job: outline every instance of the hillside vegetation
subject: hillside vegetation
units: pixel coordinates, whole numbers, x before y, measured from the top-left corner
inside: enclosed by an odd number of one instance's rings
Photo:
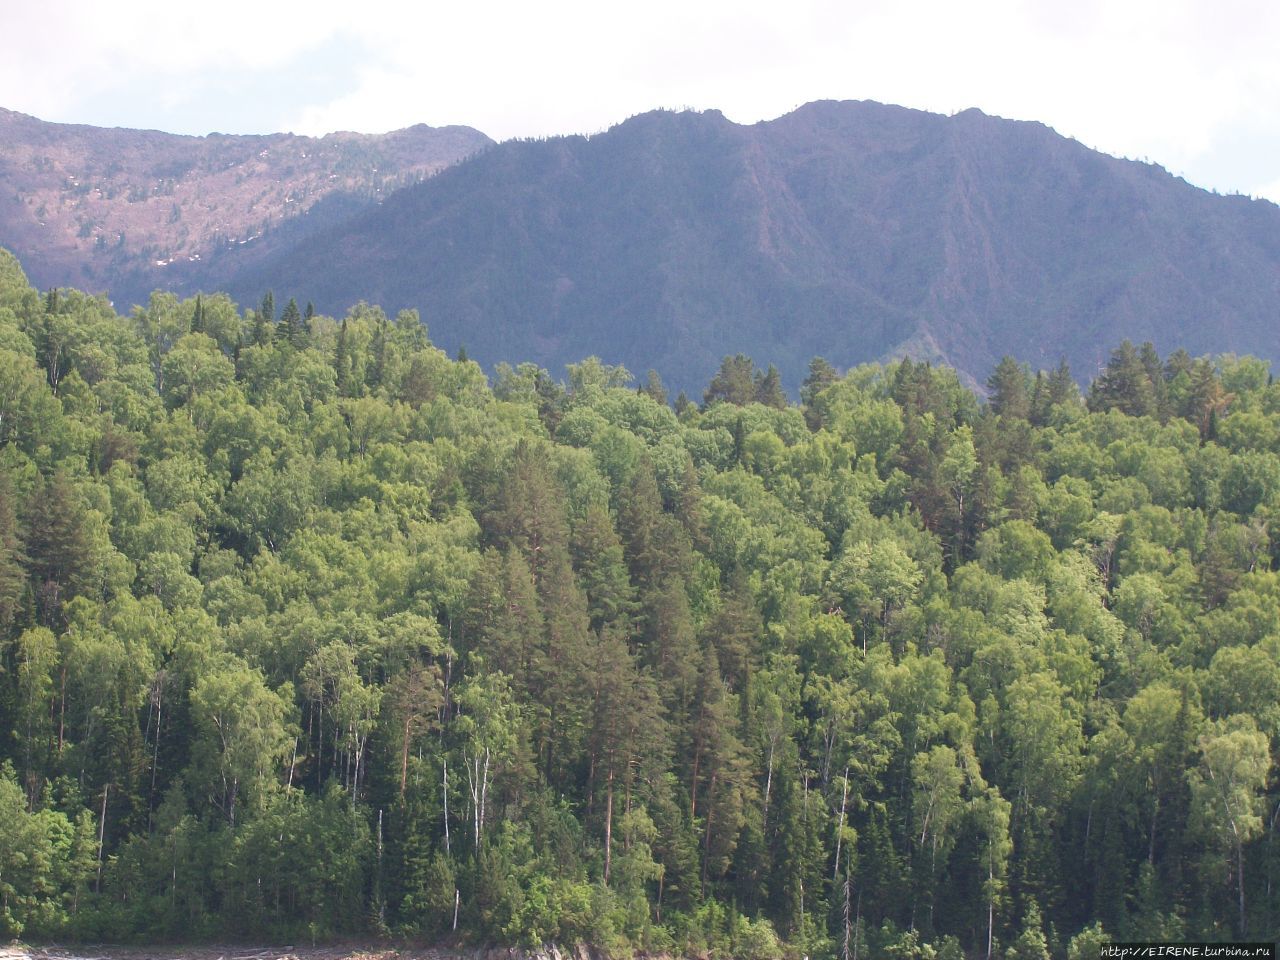
[[[0,253],[0,755],[0,929],[7,936],[142,940],[399,936],[476,943],[589,942],[615,956],[642,950],[763,960],[785,957],[1085,957],[1106,937],[1271,938],[1280,927],[1275,751],[1280,733],[1280,392],[1262,361],[1118,347],[1084,399],[1064,366],[1039,375],[1005,359],[983,404],[948,369],[907,361],[840,372],[814,359],[795,407],[774,370],[730,354],[698,404],[591,358],[570,366],[563,382],[531,364],[485,372],[432,346],[417,316],[360,305],[338,320],[271,299],[243,312],[225,296],[155,296],[128,317],[76,290],[33,291],[14,258]]]
[[[0,107],[0,243],[18,253],[40,286],[67,285],[108,293],[124,306],[145,300],[152,289],[218,284],[231,263],[243,270],[273,248],[287,246],[373,206],[395,190],[425,178],[492,143],[474,128],[417,126],[381,135],[334,133],[318,139],[290,134],[181,136],[161,132],[50,123]]]

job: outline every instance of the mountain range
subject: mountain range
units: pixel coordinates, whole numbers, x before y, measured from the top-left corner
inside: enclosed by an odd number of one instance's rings
[[[331,228],[406,186],[493,144],[487,136],[471,128],[418,126],[382,135],[335,133],[319,139],[285,134],[262,136],[180,136],[157,132],[50,123],[0,108],[0,243],[18,255],[35,284],[73,286],[110,294],[119,306],[145,301],[152,289],[212,289],[258,261],[265,253],[300,241],[314,231]]]
[[[1204,192],[1155,165],[1101,155],[1039,123],[1009,121],[970,110],[949,117],[869,102],[814,102],[771,121],[739,126],[715,111],[643,113],[599,134],[499,143],[469,128],[416,128],[376,137],[185,137],[48,124],[0,112],[0,194],[15,198],[0,215],[0,244],[17,252],[35,283],[108,289],[117,302],[143,298],[150,288],[225,290],[253,305],[267,289],[339,314],[357,300],[420,310],[435,342],[485,362],[532,360],[553,370],[591,354],[640,372],[656,368],[673,387],[701,388],[726,353],[743,352],[777,367],[793,390],[814,354],[842,366],[904,354],[951,364],[979,383],[1005,353],[1042,368],[1066,358],[1080,377],[1090,377],[1121,338],[1153,341],[1161,351],[1243,352],[1280,360],[1280,208],[1267,201]]]

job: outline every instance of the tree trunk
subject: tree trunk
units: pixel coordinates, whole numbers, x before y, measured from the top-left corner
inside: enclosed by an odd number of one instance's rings
[[[707,816],[704,843],[704,851],[701,882],[701,893],[705,898],[705,891],[708,869],[713,817],[714,791],[718,772],[713,772],[709,784],[707,799]]]
[[[410,742],[411,713],[407,710],[406,711],[402,734],[401,767],[400,798],[404,800],[407,784],[407,772]]]
[[[606,885],[609,881],[611,862],[612,810],[613,806],[613,788],[614,776],[612,767],[610,767],[607,783],[606,807],[605,844],[605,860],[603,878]]]
[[[839,869],[839,863],[841,851],[846,810],[848,781],[848,769],[847,766],[843,780],[842,797],[837,829],[837,842],[833,874],[833,883],[838,879]]]
[[[700,762],[701,745],[699,741],[695,746],[695,750],[692,769],[690,796],[690,820],[696,818],[697,791],[697,786]]]
[[[448,809],[448,779],[447,756],[443,758],[442,790],[443,800],[443,821],[445,846],[447,855],[451,855],[451,850]]]
[[[762,820],[762,833],[767,829],[767,820],[769,809],[771,790],[771,786],[774,762],[774,752],[776,741],[771,739],[767,762],[767,772],[765,789],[763,801]]]
[[[1242,938],[1247,934],[1245,903],[1245,895],[1243,881],[1243,866],[1242,845],[1237,838],[1236,849],[1236,865],[1238,896],[1239,922],[1239,934]]]
[[[988,930],[986,956],[987,960],[990,960],[992,954],[993,940],[994,912],[994,896],[993,894],[988,897]],[[992,866],[989,866],[989,885],[994,883],[994,870]]]
[[[103,860],[105,833],[105,819],[109,786],[109,784],[104,786],[102,805],[100,817],[99,842],[96,888],[99,893],[101,890],[101,879]]]
[[[60,696],[57,753],[58,757],[61,758],[64,746],[66,693],[67,669],[64,663],[60,670]]]

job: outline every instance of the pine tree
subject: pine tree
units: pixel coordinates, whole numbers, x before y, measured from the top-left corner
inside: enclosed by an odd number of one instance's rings
[[[699,683],[690,731],[691,742],[689,779],[690,819],[701,817],[703,836],[701,887],[705,897],[709,881],[724,876],[732,862],[745,818],[744,812],[749,786],[749,766],[744,745],[737,735],[738,698],[731,694],[721,674],[714,650],[704,645]]]
[[[1104,372],[1093,383],[1090,390],[1088,404],[1091,411],[1103,411],[1116,409],[1130,416],[1158,416],[1157,397],[1148,367],[1137,348],[1127,339],[1113,353]]]
[[[802,403],[806,406],[811,406],[819,393],[839,380],[839,373],[826,359],[820,356],[815,356],[810,362],[807,375],[801,387],[800,391]]]
[[[19,611],[26,582],[23,566],[27,561],[20,539],[17,520],[16,497],[7,470],[0,470],[0,635],[4,634],[13,623]]]
[[[620,808],[630,810],[630,800],[638,768],[651,771],[667,758],[661,756],[665,739],[660,704],[652,679],[639,670],[628,649],[623,635],[617,629],[608,629],[594,638],[587,655],[591,707],[588,719],[588,804],[600,811],[597,819],[603,822],[604,863],[602,877],[604,883],[609,883],[614,846],[614,826]]]
[[[724,593],[720,608],[704,629],[704,637],[715,649],[722,673],[731,690],[739,694],[745,693],[749,687],[764,626],[760,613],[750,592],[750,585],[742,571],[736,571],[728,588]]]
[[[1153,415],[1164,421],[1170,416],[1168,387],[1165,375],[1165,368],[1153,344],[1149,341],[1143,343],[1139,351],[1139,356],[1152,388],[1153,402]]]
[[[63,607],[69,599],[88,586],[91,569],[91,547],[83,525],[84,509],[77,492],[64,472],[58,471],[28,502],[25,542],[28,569],[41,622],[51,627],[61,627]]]
[[[382,383],[386,365],[388,346],[388,323],[384,316],[378,320],[375,326],[372,341],[370,347],[370,361],[366,364],[365,373],[365,385],[368,390],[375,391]]]
[[[597,633],[608,624],[618,624],[630,632],[630,621],[636,610],[635,590],[630,581],[622,545],[607,509],[594,503],[582,519],[574,525],[572,541],[574,564],[587,597],[591,629]]]
[[[696,637],[693,617],[684,583],[677,576],[669,576],[642,592],[640,603],[640,613],[643,661],[658,679],[660,695],[672,718],[685,718],[695,692],[702,656]]]
[[[661,378],[656,371],[651,369],[647,372],[646,381],[638,390],[640,394],[648,396],[659,404],[666,405],[668,401],[668,397],[666,389],[662,382]]]
[[[46,295],[45,306],[35,338],[37,358],[45,372],[46,378],[54,394],[58,393],[60,383],[68,369],[66,349],[69,332],[69,319],[62,314],[62,301],[57,288],[51,288]]]
[[[1069,410],[1080,407],[1080,393],[1064,357],[1057,367],[1048,373],[1039,370],[1035,376],[1031,391],[1030,406],[1030,421],[1034,426],[1041,427],[1054,423],[1055,410]]]
[[[201,294],[197,294],[196,302],[193,313],[190,328],[192,333],[204,333],[204,308]]]
[[[758,386],[754,362],[743,353],[724,358],[718,371],[713,378],[704,394],[704,406],[710,406],[718,401],[741,406],[752,402],[756,399]]]
[[[636,466],[619,509],[618,523],[633,581],[643,590],[656,586],[668,576],[686,577],[692,569],[691,546],[688,535],[676,518],[666,513],[651,461],[645,458]]]
[[[273,329],[272,324],[267,315],[260,310],[253,314],[252,335],[252,340],[255,345],[262,346],[269,344],[273,336]]]
[[[801,386],[800,395],[806,421],[811,430],[819,430],[822,425],[822,414],[815,404],[819,395],[828,387],[837,382],[839,378],[838,372],[824,357],[816,356],[810,361],[807,375]]]
[[[275,331],[276,342],[286,342],[295,348],[300,348],[305,345],[305,330],[302,315],[294,298],[290,298],[282,313],[280,322]]]
[[[347,320],[344,316],[338,332],[334,362],[337,392],[340,397],[346,397],[351,396],[350,389],[352,378],[348,326]]]
[[[1213,363],[1206,358],[1200,358],[1192,364],[1185,414],[1198,428],[1203,439],[1207,441],[1213,439],[1217,432],[1218,419],[1235,397],[1225,391]]]
[[[787,406],[787,399],[781,385],[780,375],[774,365],[770,364],[765,374],[756,376],[755,400],[763,405],[784,410]]]
[[[987,385],[990,391],[990,407],[995,414],[1010,418],[1027,419],[1031,413],[1031,401],[1028,370],[1011,357],[1006,355],[1001,360],[989,379]]]
[[[517,444],[509,470],[498,488],[496,508],[488,520],[497,544],[523,557],[529,568],[544,627],[537,658],[525,674],[532,685],[529,694],[544,707],[539,730],[535,734],[535,744],[544,759],[544,769],[553,783],[566,773],[564,765],[581,735],[577,722],[584,705],[577,693],[581,686],[588,629],[587,599],[573,576],[567,515],[563,494],[535,445],[524,439]]]

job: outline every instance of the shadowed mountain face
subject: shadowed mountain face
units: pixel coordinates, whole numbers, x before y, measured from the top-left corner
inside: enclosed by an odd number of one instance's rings
[[[1119,339],[1153,340],[1163,353],[1181,346],[1194,353],[1228,349],[1280,360],[1280,209],[1268,202],[1208,194],[1156,167],[1097,154],[1039,124],[1005,121],[972,110],[950,118],[871,102],[819,102],[769,122],[740,127],[717,113],[645,113],[597,136],[504,143],[363,208],[317,205],[296,231],[281,230],[253,256],[230,254],[216,271],[173,274],[178,290],[213,280],[250,304],[269,288],[338,313],[357,300],[421,309],[435,341],[486,362],[532,360],[553,369],[593,353],[639,372],[656,367],[672,385],[696,391],[707,382],[723,354],[741,351],[778,366],[793,391],[815,353],[843,366],[899,353],[951,363],[980,382],[1006,352],[1043,367],[1066,357],[1079,377],[1090,377]],[[19,247],[40,283],[48,278]],[[56,282],[78,282],[70,271]]]
[[[48,123],[0,108],[0,244],[16,252],[38,286],[65,285],[109,291],[123,310],[130,302],[144,301],[153,288],[219,287],[231,271],[247,269],[265,253],[294,243],[380,201],[387,193],[428,176],[492,143],[485,135],[466,127],[430,128],[422,125],[378,136],[340,133],[317,139],[292,135],[188,137],[155,132]]]
[[[1196,352],[1227,349],[1280,359],[1280,209],[1268,202],[1208,194],[1153,166],[1098,154],[1040,124],[1005,121],[971,110],[951,118],[871,103],[821,102],[753,127],[735,125],[717,113],[654,113],[638,116],[598,136],[506,143],[397,195],[335,232],[320,234],[236,281],[244,297],[272,285],[302,292],[333,311],[360,296],[390,309],[419,306],[437,341],[487,361],[533,359],[552,368],[592,353],[640,371],[653,366],[677,386],[704,385],[722,355],[739,350],[777,364],[793,390],[813,354],[844,366],[901,352],[952,363],[981,382],[1005,352],[1046,367],[1066,356],[1079,376],[1090,376],[1123,336]]]

